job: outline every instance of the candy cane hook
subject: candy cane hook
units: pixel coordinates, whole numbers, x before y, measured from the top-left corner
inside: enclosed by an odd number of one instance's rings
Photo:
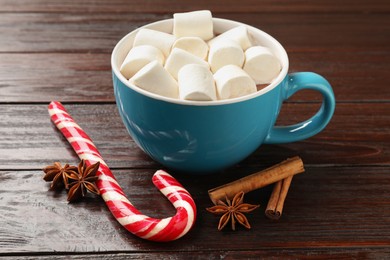
[[[66,138],[80,158],[85,160],[87,165],[90,165],[100,161],[100,167],[97,174],[98,175],[97,186],[106,204],[119,223],[132,233],[137,236],[144,239],[163,242],[170,241],[180,238],[188,232],[194,224],[196,216],[196,208],[195,203],[188,191],[184,189],[178,181],[166,172],[159,170],[154,174],[152,180],[154,184],[169,200],[177,210],[176,214],[172,217],[161,219],[152,218],[142,214],[138,211],[126,197],[123,191],[92,141],[89,137],[73,119],[65,109],[60,102],[54,101],[50,103],[48,108],[51,119]]]

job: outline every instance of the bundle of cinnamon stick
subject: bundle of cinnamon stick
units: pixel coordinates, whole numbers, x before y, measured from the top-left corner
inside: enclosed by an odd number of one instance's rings
[[[220,200],[226,198],[232,199],[235,194],[242,191],[246,193],[266,186],[275,183],[272,193],[265,211],[266,216],[272,219],[276,220],[280,218],[282,214],[284,204],[293,176],[300,173],[305,172],[303,163],[300,157],[296,156],[297,157],[290,158],[278,164],[264,170],[245,177],[235,181],[212,189],[208,191],[210,198],[215,205],[219,199]]]

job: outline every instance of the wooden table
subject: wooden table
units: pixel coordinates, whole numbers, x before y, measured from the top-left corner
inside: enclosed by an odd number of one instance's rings
[[[109,259],[136,258],[202,258],[273,257],[280,258],[385,259],[390,257],[390,21],[390,5],[388,0],[356,1],[269,1],[176,1],[117,1],[0,0],[0,257],[33,258],[94,259],[98,257]],[[116,42],[130,31],[144,24],[171,17],[173,13],[210,8],[215,17],[232,19],[255,26],[271,34],[284,45],[289,54],[291,71],[314,71],[326,77],[333,86],[337,101],[334,117],[326,129],[316,136],[304,141],[279,145],[264,145],[240,164],[222,173],[202,178],[174,173],[175,177],[192,193],[198,208],[197,223],[188,234],[175,242],[157,243],[142,240],[129,233],[118,224],[100,198],[91,196],[81,203],[67,204],[65,192],[48,191],[49,184],[44,182],[42,168],[57,161],[76,165],[79,160],[69,145],[49,119],[46,107],[51,100],[60,100],[79,124],[92,138],[133,203],[146,214],[158,217],[173,215],[175,211],[171,205],[152,185],[151,176],[160,166],[141,151],[128,135],[119,117],[114,100],[110,68],[110,54]],[[252,230],[245,229],[216,231],[218,219],[204,210],[212,204],[207,195],[208,189],[260,170],[297,154],[304,160],[306,172],[295,177],[287,197],[282,218],[278,221],[271,221],[264,216],[264,210],[273,186],[246,194],[246,201],[254,204],[261,203],[261,208],[248,215]],[[307,118],[319,108],[321,96],[307,90],[296,95],[283,106],[278,124],[290,124]]]

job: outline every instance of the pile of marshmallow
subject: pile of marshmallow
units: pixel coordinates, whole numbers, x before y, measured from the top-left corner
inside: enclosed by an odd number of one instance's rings
[[[210,11],[205,10],[182,13],[173,14],[173,34],[142,28],[136,34],[133,45],[120,68],[120,72],[132,84],[147,91],[166,97],[186,100],[209,101],[236,98],[253,93],[257,91],[256,84],[269,84],[280,73],[281,65],[279,61],[268,48],[260,46],[253,46],[245,25],[238,26],[214,37],[212,15]]]

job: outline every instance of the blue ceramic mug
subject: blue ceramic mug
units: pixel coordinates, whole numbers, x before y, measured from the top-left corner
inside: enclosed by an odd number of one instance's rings
[[[320,132],[329,123],[335,108],[335,98],[330,84],[320,75],[310,72],[304,72],[288,74],[289,63],[287,54],[282,45],[269,35],[259,29],[246,25],[251,36],[254,44],[269,47],[282,63],[282,70],[279,76],[268,86],[252,94],[242,97],[227,100],[211,101],[194,101],[180,100],[159,96],[141,89],[131,84],[121,75],[119,68],[130,48],[138,30],[133,31],[120,40],[114,48],[111,59],[114,90],[117,104],[121,117],[130,135],[140,148],[152,158],[167,167],[175,170],[197,174],[215,172],[233,165],[239,162],[248,156],[264,143],[271,144],[293,142],[308,138]],[[318,112],[308,120],[294,125],[284,126],[274,126],[283,102],[296,92],[303,89],[310,89],[320,92],[323,98],[322,105]],[[213,18],[215,34],[219,34],[243,23],[223,19]],[[149,24],[142,27],[172,33],[173,20],[169,19]]]

